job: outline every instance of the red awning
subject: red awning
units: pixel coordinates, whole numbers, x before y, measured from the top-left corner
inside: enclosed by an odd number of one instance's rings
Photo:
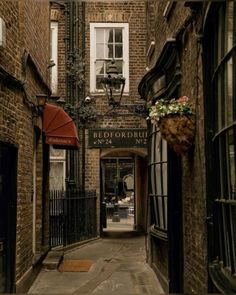
[[[51,144],[55,146],[55,148],[68,149],[76,149],[79,147],[77,129],[72,119],[61,107],[47,103],[45,106],[43,116],[43,130],[46,136],[46,143]]]

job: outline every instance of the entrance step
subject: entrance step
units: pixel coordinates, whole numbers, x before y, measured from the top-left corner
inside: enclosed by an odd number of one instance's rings
[[[49,252],[43,262],[43,268],[46,269],[51,269],[49,270],[57,269],[59,265],[63,258],[64,254],[64,252],[63,251],[53,250]]]

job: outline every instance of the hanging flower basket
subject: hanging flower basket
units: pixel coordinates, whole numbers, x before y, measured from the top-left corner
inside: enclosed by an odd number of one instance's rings
[[[187,152],[192,145],[194,140],[195,132],[195,116],[193,115],[184,115],[172,114],[174,115],[169,115],[162,118],[158,121],[158,126],[159,126],[162,138],[166,140],[169,145],[175,152],[179,154],[183,154]]]
[[[159,126],[162,138],[166,140],[169,145],[176,153],[181,154],[187,152],[192,145],[194,140],[195,132],[195,116],[191,105],[187,96],[183,96],[178,99],[161,99],[157,100],[155,104],[149,107],[149,119],[155,124]]]

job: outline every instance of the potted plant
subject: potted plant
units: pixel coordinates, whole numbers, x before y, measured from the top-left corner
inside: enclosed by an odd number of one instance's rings
[[[187,152],[193,143],[195,132],[195,116],[191,105],[187,96],[183,96],[178,99],[161,99],[157,100],[155,104],[149,107],[149,118],[153,123],[157,124],[160,130],[161,135],[174,150],[176,153],[181,154]]]

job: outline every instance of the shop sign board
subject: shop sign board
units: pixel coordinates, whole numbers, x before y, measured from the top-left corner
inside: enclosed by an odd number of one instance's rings
[[[143,148],[147,147],[147,129],[123,129],[125,128],[119,129],[114,129],[108,128],[110,129],[92,129],[88,130],[88,143],[90,148],[101,148],[108,147],[106,148],[114,147],[118,148],[135,147]]]

